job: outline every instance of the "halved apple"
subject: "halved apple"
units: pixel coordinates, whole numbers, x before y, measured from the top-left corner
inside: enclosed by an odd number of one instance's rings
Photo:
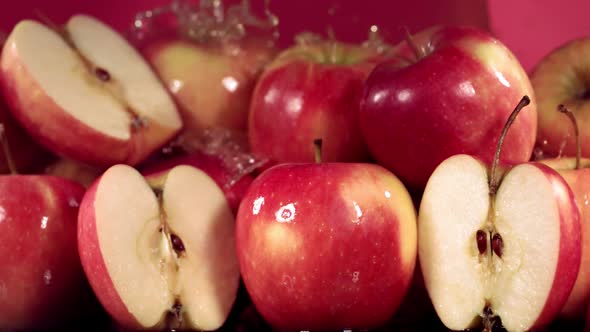
[[[145,60],[121,35],[103,23],[89,16],[77,15],[69,20],[62,31],[57,31],[35,21],[25,20],[16,25],[6,41],[0,62],[0,74],[3,92],[14,115],[27,130],[43,144],[59,155],[94,165],[109,166],[118,163],[137,164],[175,135],[183,125],[173,100]]]
[[[219,328],[225,321],[235,300],[239,283],[239,268],[236,256],[234,234],[234,218],[222,191],[210,177],[198,169],[188,166],[179,166],[155,177],[144,178],[138,171],[128,165],[117,165],[108,169],[90,188],[84,198],[80,208],[78,237],[81,260],[91,285],[104,307],[119,324],[129,329],[184,329],[213,330]]]
[[[525,163],[499,171],[498,165],[502,142],[510,125],[521,108],[528,104],[529,99],[525,97],[511,116],[500,138],[494,162],[490,171],[483,161],[468,155],[456,155],[445,160],[437,167],[428,182],[420,205],[418,229],[419,259],[427,290],[439,317],[446,326],[453,330],[463,330],[483,323],[486,331],[490,331],[499,319],[507,331],[526,331],[546,325],[558,314],[571,292],[580,267],[581,251],[581,219],[572,191],[564,179],[554,169],[539,163]]]

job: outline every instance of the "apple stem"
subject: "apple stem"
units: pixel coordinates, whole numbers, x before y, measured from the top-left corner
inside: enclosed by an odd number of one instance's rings
[[[565,105],[561,104],[559,105],[558,106],[558,111],[568,116],[571,121],[574,128],[575,137],[576,141],[576,160],[575,169],[580,169],[581,157],[581,145],[579,135],[579,128],[576,117],[575,116]]]
[[[10,174],[14,175],[18,174],[9,146],[6,135],[5,128],[4,124],[0,123],[0,138],[4,155]]]
[[[416,60],[419,60],[425,57],[426,55],[423,49],[419,47],[418,46],[415,42],[407,26],[405,27],[404,28],[405,34],[405,38],[406,42],[416,56]]]
[[[530,104],[530,98],[526,95],[522,97],[522,98],[510,115],[503,129],[499,138],[494,158],[492,163],[490,179],[489,184],[489,188],[490,196],[494,196],[498,188],[499,183],[499,179],[497,173],[498,164],[499,164],[500,155],[504,141],[508,131],[512,124],[515,120],[517,116],[524,107]]]
[[[323,140],[320,138],[313,140],[314,148],[314,158],[316,163],[321,163],[322,161],[322,150]]]

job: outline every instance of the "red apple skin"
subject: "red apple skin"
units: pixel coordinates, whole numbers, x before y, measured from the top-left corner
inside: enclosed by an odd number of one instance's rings
[[[574,194],[562,176],[550,167],[546,165],[538,163],[532,163],[542,170],[544,174],[553,186],[555,197],[560,215],[560,248],[556,273],[551,290],[546,301],[544,308],[534,324],[530,329],[534,329],[546,326],[554,320],[561,310],[568,299],[576,281],[576,277],[580,270],[580,263],[582,256],[582,244],[581,240],[582,224],[582,220]]]
[[[563,318],[570,320],[579,320],[584,319],[584,314],[586,310],[590,305],[590,167],[590,159],[585,159],[581,161],[582,168],[575,169],[575,158],[565,158],[563,159],[551,159],[540,161],[558,171],[568,184],[574,194],[576,202],[580,212],[582,228],[581,234],[582,240],[582,254],[580,268],[575,284],[568,299],[563,308],[560,315]]]
[[[435,168],[444,160],[452,155],[466,153],[482,159],[489,165],[494,157],[496,144],[506,120],[523,95],[531,97],[532,102],[516,120],[507,135],[501,157],[502,162],[518,163],[530,160],[536,137],[537,115],[534,95],[526,73],[512,53],[497,40],[484,31],[466,27],[436,27],[424,31],[412,37],[416,44],[426,50],[427,56],[415,63],[415,56],[404,41],[391,52],[400,56],[377,66],[367,80],[361,104],[359,119],[361,130],[371,153],[378,163],[392,171],[413,191],[421,191]]]
[[[237,251],[243,280],[255,306],[267,322],[279,330],[334,330],[346,328],[361,329],[382,326],[392,317],[409,287],[415,267],[417,246],[416,213],[407,190],[396,177],[378,165],[360,164],[327,163],[323,164],[285,164],[271,168],[255,179],[239,209],[236,228]]]
[[[150,121],[150,126],[132,134],[130,140],[121,140],[104,134],[84,124],[67,113],[49,97],[34,79],[20,59],[18,49],[9,37],[5,45],[0,62],[0,87],[14,117],[36,141],[58,155],[91,165],[105,167],[118,163],[124,163],[135,165],[146,159],[151,153],[177,134],[178,130],[161,126],[156,121]]]
[[[546,158],[568,156],[572,157],[576,155],[576,138],[573,134],[571,121],[556,111],[559,104],[563,104],[574,113],[579,124],[579,135],[583,157],[590,157],[590,122],[588,96],[587,72],[585,70],[588,57],[590,53],[590,38],[586,37],[570,41],[553,50],[540,61],[531,73],[531,82],[537,96],[539,117],[537,141],[537,145],[542,151]]]
[[[230,185],[233,176],[230,170],[224,166],[223,161],[218,157],[197,151],[183,156],[179,156],[168,159],[160,160],[151,165],[145,167],[141,172],[146,176],[155,176],[159,173],[165,172],[170,170],[174,167],[180,165],[189,165],[200,169],[212,178],[223,191],[232,211],[235,215],[241,202],[254,178],[251,174],[246,174],[237,180],[234,184]]]
[[[161,38],[142,47],[142,52],[152,65],[179,105],[184,125],[184,130],[197,132],[210,128],[226,128],[232,130],[247,131],[250,100],[257,80],[264,68],[276,55],[276,49],[270,41],[253,38],[245,38],[236,42],[218,42],[214,41],[209,44],[201,44],[177,38]]]
[[[369,156],[358,125],[358,109],[365,79],[374,67],[382,58],[376,51],[356,45],[349,45],[325,41],[318,44],[294,46],[280,54],[275,61],[271,63],[258,82],[252,97],[249,122],[249,140],[254,153],[278,162],[314,162],[313,139],[323,138],[322,156],[325,162],[343,162],[366,161]],[[331,52],[335,52],[335,61],[331,62]]]
[[[99,177],[87,190],[82,200],[78,217],[78,228],[77,237],[78,249],[83,268],[93,290],[103,307],[116,322],[121,326],[130,330],[141,330],[143,328],[126,307],[115,288],[109,274],[100,249],[96,225],[94,203],[97,189],[101,179]]]
[[[43,329],[54,327],[63,327],[70,322],[78,315],[77,310],[83,306],[82,298],[86,285],[76,246],[76,223],[79,203],[84,193],[84,188],[73,182],[55,177],[34,175],[28,176],[10,175],[12,176],[0,176],[0,270],[0,330]]]

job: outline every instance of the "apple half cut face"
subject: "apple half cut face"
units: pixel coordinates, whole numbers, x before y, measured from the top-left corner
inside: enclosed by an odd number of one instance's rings
[[[239,283],[239,268],[236,256],[234,234],[234,218],[223,193],[212,179],[203,172],[191,166],[178,166],[163,175],[146,179],[134,168],[124,165],[117,165],[112,167],[90,188],[83,201],[79,218],[79,243],[81,259],[91,285],[104,307],[121,326],[134,329],[182,329],[215,330],[225,322],[234,303]]]
[[[14,115],[32,135],[57,154],[94,165],[108,166],[118,163],[137,164],[175,135],[183,125],[173,100],[142,56],[118,33],[103,23],[89,16],[78,15],[71,18],[62,30],[58,31],[35,21],[25,20],[16,25],[5,44],[0,65],[3,91]]]
[[[543,165],[532,163],[518,165],[505,173],[495,194],[490,194],[488,169],[482,162],[468,155],[456,155],[440,164],[429,180],[421,203],[419,217],[419,258],[427,289],[439,317],[446,326],[455,331],[477,326],[479,322],[493,325],[499,316],[504,327],[509,331],[524,331],[547,324],[557,314],[569,295],[579,268],[581,251],[579,214],[571,191],[563,179],[554,171]]]

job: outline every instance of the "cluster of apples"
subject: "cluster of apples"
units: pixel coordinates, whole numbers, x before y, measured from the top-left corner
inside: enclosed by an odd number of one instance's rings
[[[590,301],[590,175],[579,155],[590,156],[590,130],[584,126],[583,103],[588,96],[585,78],[578,69],[590,42],[577,41],[557,51],[541,63],[530,79],[510,50],[487,32],[469,27],[435,27],[410,36],[396,46],[347,44],[306,35],[294,46],[280,52],[265,40],[242,38],[226,43],[208,39],[202,43],[172,34],[137,46],[96,18],[76,14],[62,28],[29,20],[18,23],[6,38],[0,59],[0,87],[7,104],[0,117],[6,161],[3,170],[28,169],[50,154],[63,158],[46,169],[49,175],[5,175],[0,178],[0,329],[48,328],[64,325],[85,300],[86,281],[112,320],[125,329],[217,330],[226,322],[237,298],[241,278],[257,312],[273,327],[280,330],[331,330],[376,328],[387,324],[399,309],[413,281],[418,262],[426,291],[443,325],[455,331],[481,326],[490,331],[499,321],[509,331],[525,331],[545,326],[559,316],[583,320]],[[217,150],[185,145],[182,156],[162,154],[160,149],[181,138],[217,128],[246,133],[250,151],[235,149],[229,157]],[[269,161],[257,171],[232,169],[226,161],[238,156]],[[576,151],[571,120],[556,111],[559,104],[579,115],[581,143]],[[531,162],[535,145],[553,159]],[[571,72],[572,80],[559,87],[562,71]],[[557,158],[578,151],[577,159]]]

